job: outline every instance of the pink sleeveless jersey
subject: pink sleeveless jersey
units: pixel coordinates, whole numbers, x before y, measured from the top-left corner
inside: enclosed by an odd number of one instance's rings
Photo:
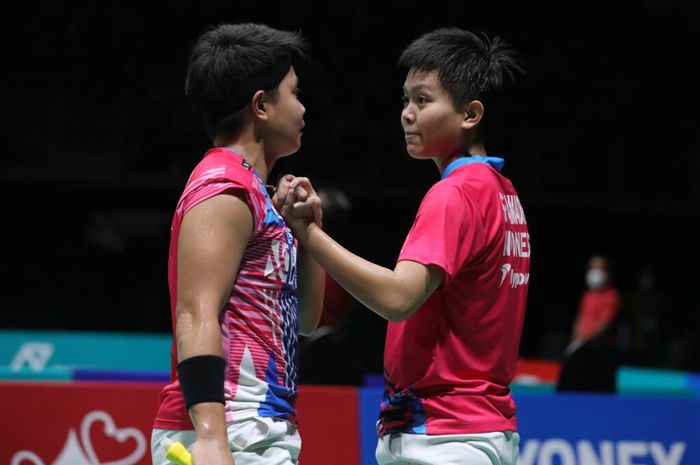
[[[239,190],[244,194],[254,219],[254,230],[243,257],[228,301],[220,315],[222,350],[227,363],[225,379],[226,421],[230,422],[254,416],[285,418],[295,423],[295,401],[297,394],[298,301],[297,290],[296,242],[282,218],[273,207],[263,182],[251,166],[239,155],[227,149],[217,148],[208,151],[192,173],[177,206],[172,223],[168,270],[172,323],[176,335],[175,311],[177,303],[177,253],[180,228],[184,216],[191,208],[208,199],[232,189]],[[175,368],[177,363],[175,342],[171,354],[171,382],[160,393],[160,405],[154,424],[155,428],[181,430],[193,429],[185,406]]]
[[[379,435],[398,432],[429,435],[481,433],[516,430],[515,406],[509,386],[515,373],[528,289],[530,266],[530,243],[526,220],[517,194],[510,181],[498,172],[503,163],[501,158],[474,156],[457,160],[446,169],[441,180],[431,188],[424,198],[398,258],[443,268],[446,282],[413,315],[403,322],[388,324],[384,358],[386,386],[378,427]]]

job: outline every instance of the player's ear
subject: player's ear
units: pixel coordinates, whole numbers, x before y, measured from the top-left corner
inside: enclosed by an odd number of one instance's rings
[[[473,100],[464,107],[464,117],[462,125],[462,129],[469,130],[475,127],[481,120],[483,116],[484,112],[484,107],[481,101],[477,100]]]
[[[265,96],[265,91],[259,90],[252,96],[250,105],[255,116],[261,119],[267,119],[267,115],[265,107],[266,103]]]

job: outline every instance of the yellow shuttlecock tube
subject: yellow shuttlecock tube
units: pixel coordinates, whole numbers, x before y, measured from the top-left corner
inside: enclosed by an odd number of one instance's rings
[[[178,465],[192,465],[192,457],[189,451],[185,448],[183,444],[179,442],[174,442],[168,438],[164,438],[160,444],[166,448],[166,458],[172,462]]]

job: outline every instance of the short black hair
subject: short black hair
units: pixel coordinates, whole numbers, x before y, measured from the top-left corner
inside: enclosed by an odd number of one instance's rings
[[[523,70],[516,60],[516,53],[502,40],[498,37],[490,39],[484,33],[476,33],[458,28],[441,28],[425,34],[414,40],[402,53],[399,59],[399,65],[407,71],[437,71],[440,82],[456,106],[478,99],[482,101],[487,100],[502,87],[505,74],[514,79],[514,72]]]
[[[242,123],[243,109],[255,91],[262,90],[269,91],[273,99],[276,95],[276,89],[281,79],[286,73],[294,60],[304,57],[306,44],[300,33],[278,30],[262,24],[250,23],[225,24],[212,27],[200,36],[190,52],[185,85],[185,92],[193,109],[203,117],[207,131],[212,138],[221,133],[235,133]],[[283,73],[279,79],[270,81],[269,75],[280,75],[280,69]]]

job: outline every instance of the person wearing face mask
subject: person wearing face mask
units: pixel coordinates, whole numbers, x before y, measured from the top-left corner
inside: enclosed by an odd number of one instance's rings
[[[615,336],[614,325],[620,311],[622,303],[621,295],[612,281],[610,259],[601,255],[593,255],[589,259],[585,276],[586,289],[581,296],[569,344],[565,350],[558,387],[559,391],[614,391],[617,365],[617,344]]]
[[[585,280],[587,288],[581,296],[578,313],[572,334],[572,342],[576,341],[585,342],[602,334],[616,316],[620,308],[621,302],[620,294],[610,280],[610,262],[605,256],[595,255],[589,259]]]

